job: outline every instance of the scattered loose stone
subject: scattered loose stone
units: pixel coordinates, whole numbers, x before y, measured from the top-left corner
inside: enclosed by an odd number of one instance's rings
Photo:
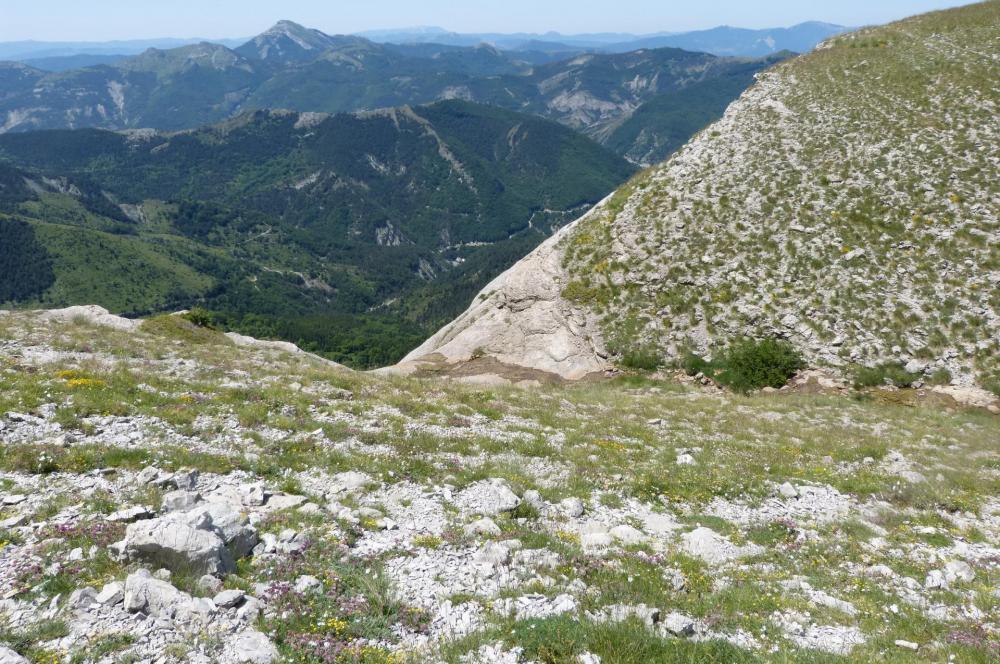
[[[679,454],[676,460],[676,465],[687,465],[692,466],[697,464],[696,459],[689,453]]]
[[[139,522],[129,525],[124,542],[124,549],[128,558],[173,569],[181,569],[200,574],[223,574],[234,570],[234,560],[224,542],[211,528],[211,520],[197,522],[196,526],[166,517]]]
[[[234,661],[243,664],[270,664],[279,658],[279,654],[277,649],[267,636],[255,630],[249,630],[239,634],[233,639],[229,648]]]
[[[522,500],[511,490],[506,480],[501,479],[490,479],[476,482],[457,494],[454,501],[457,506],[467,512],[488,516],[493,516],[516,509]]]
[[[322,582],[314,576],[306,575],[302,575],[296,581],[294,587],[295,591],[301,593],[317,592],[322,589]]]
[[[465,526],[464,531],[466,535],[481,535],[498,536],[502,532],[499,526],[490,518],[484,517]]]
[[[166,618],[172,618],[190,605],[191,597],[185,593],[178,590],[168,582],[154,578],[147,570],[143,569],[127,577],[124,589],[124,609],[129,612],[142,612],[150,616]]]
[[[94,598],[97,603],[106,606],[113,606],[123,601],[124,597],[124,586],[118,582],[112,582],[105,585],[99,593]]]
[[[578,498],[568,498],[561,501],[559,504],[561,510],[568,518],[577,518],[583,515],[585,508],[583,502]]]
[[[213,599],[215,605],[221,608],[233,608],[241,604],[246,597],[245,593],[240,590],[226,590],[217,594]]]
[[[223,583],[218,577],[209,574],[205,574],[198,579],[197,586],[200,590],[212,593],[217,593],[221,590]]]
[[[944,572],[940,570],[931,570],[927,575],[924,586],[928,589],[945,589],[949,587],[949,584]]]
[[[761,548],[753,544],[742,547],[738,547],[729,540],[708,528],[700,527],[693,531],[682,535],[682,547],[688,554],[700,558],[707,563],[713,565],[721,564],[759,552]]]
[[[680,613],[672,611],[662,618],[660,623],[664,631],[675,636],[689,636],[695,633],[695,623],[693,619]]]
[[[951,561],[945,565],[943,572],[946,581],[949,585],[961,582],[971,582],[975,580],[976,574],[972,567],[967,563],[963,561]]]
[[[199,493],[186,490],[174,490],[163,495],[162,502],[163,510],[169,512],[186,511],[192,508],[203,499]]]
[[[22,656],[13,650],[0,644],[0,664],[30,664],[28,659]]]
[[[778,487],[778,492],[782,497],[791,499],[799,497],[799,492],[797,488],[789,482],[785,482]]]

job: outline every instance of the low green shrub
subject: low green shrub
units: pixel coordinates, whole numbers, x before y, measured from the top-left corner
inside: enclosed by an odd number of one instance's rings
[[[985,378],[982,383],[983,388],[991,392],[998,397],[1000,397],[1000,375],[995,375]]]
[[[634,348],[623,353],[621,363],[626,368],[643,371],[654,371],[661,367],[664,362],[662,354],[655,347],[649,346]]]
[[[142,324],[143,331],[155,335],[169,338],[192,344],[205,344],[232,345],[231,341],[221,332],[190,321],[187,314],[182,316],[170,315],[160,315],[145,320]]]
[[[682,358],[680,362],[681,369],[689,376],[695,376],[699,374],[708,374],[712,373],[712,367],[711,363],[694,353],[688,352]]]
[[[217,329],[214,316],[211,312],[201,307],[194,307],[181,317],[198,327],[209,329]]]
[[[715,359],[709,361],[693,353],[687,353],[680,362],[681,367],[690,377],[700,373],[710,377],[719,384],[743,395],[766,387],[781,388],[794,374],[806,365],[796,349],[788,342],[776,339],[758,340],[743,340],[733,344]]]
[[[788,342],[775,339],[747,340],[735,343],[726,351],[721,360],[723,368],[715,377],[717,382],[737,392],[746,393],[766,387],[779,388],[785,385],[794,374],[806,365],[796,349]]]
[[[888,385],[905,388],[911,387],[920,378],[919,374],[908,372],[900,362],[890,362],[871,367],[859,367],[855,373],[854,384],[856,388],[875,387]]]
[[[589,287],[586,283],[577,280],[569,282],[561,293],[562,297],[568,301],[579,304],[591,304],[597,301],[599,296],[598,289]]]

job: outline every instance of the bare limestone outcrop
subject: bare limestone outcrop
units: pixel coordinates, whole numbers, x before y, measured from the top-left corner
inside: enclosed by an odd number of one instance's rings
[[[605,201],[579,220],[567,225],[523,259],[484,288],[467,311],[409,354],[392,371],[410,374],[422,368],[467,362],[480,356],[489,356],[504,365],[532,369],[573,381],[611,368],[595,314],[566,300],[560,295],[568,282],[563,268],[561,243],[578,225],[601,208]]]

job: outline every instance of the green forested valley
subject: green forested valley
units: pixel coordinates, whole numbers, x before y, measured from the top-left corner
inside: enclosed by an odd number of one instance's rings
[[[429,106],[330,116],[259,111],[199,130],[176,132],[46,131],[0,135],[0,220],[4,241],[0,247],[0,301],[20,306],[57,306],[92,302],[132,316],[196,306],[210,309],[219,325],[258,336],[284,338],[353,366],[371,367],[396,360],[437,326],[461,311],[487,281],[520,258],[551,232],[606,195],[634,172],[628,162],[583,136],[548,120],[459,101],[444,101]]]

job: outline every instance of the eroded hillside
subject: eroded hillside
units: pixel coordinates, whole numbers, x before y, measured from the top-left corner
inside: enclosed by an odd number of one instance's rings
[[[602,319],[575,332],[596,351],[606,347],[611,361],[637,351],[672,363],[688,352],[713,353],[742,336],[788,338],[812,363],[850,372],[857,366],[897,362],[916,376],[936,374],[963,386],[977,383],[997,389],[1000,352],[1000,141],[998,115],[1000,68],[1000,3],[988,2],[837,37],[813,53],[772,68],[726,112],[724,119],[699,134],[670,160],[645,172],[566,233],[560,245],[564,270],[550,277],[562,296],[553,308],[564,319],[582,311]],[[476,331],[478,348],[513,364],[524,364],[500,327]],[[511,293],[489,287],[474,306],[507,312],[506,326],[517,325],[518,315],[505,307]],[[589,359],[580,355],[563,362],[556,372],[565,375]],[[467,354],[426,347],[425,352],[441,351],[450,361],[468,359]],[[549,288],[529,294],[531,302],[545,298]],[[459,319],[448,338],[456,338],[464,319]]]

